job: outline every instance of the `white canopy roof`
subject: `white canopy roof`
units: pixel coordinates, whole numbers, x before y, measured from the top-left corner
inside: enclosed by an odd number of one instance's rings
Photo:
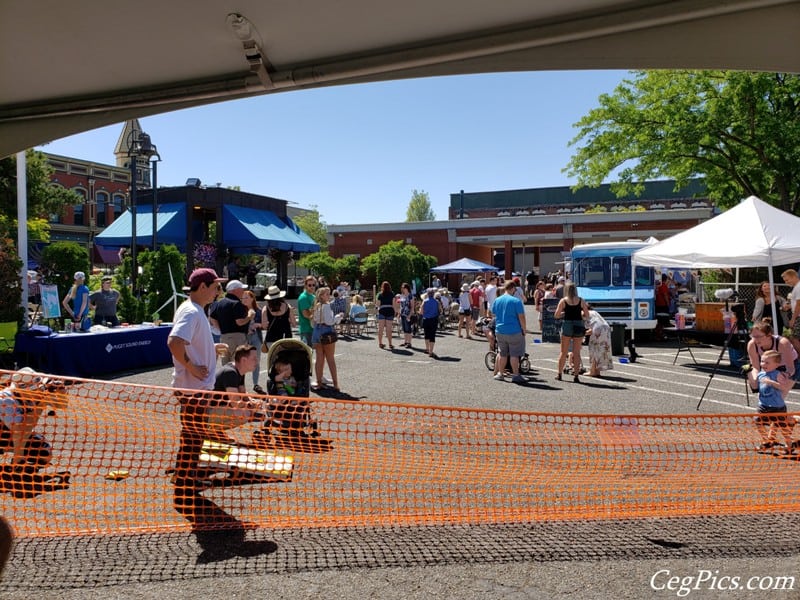
[[[104,0],[81,0],[80,4],[51,0],[29,2],[0,1],[0,156],[81,131],[126,120],[224,100],[312,87],[456,74],[557,69],[719,68],[800,72],[800,4],[795,0],[558,0],[505,0],[496,3],[483,0],[407,0],[400,2],[306,0],[291,2],[259,0],[142,0],[127,3]]]
[[[634,253],[633,262],[638,265],[655,266],[668,265],[676,267],[697,268],[748,267],[783,265],[800,261],[800,218],[777,208],[752,195],[735,207],[686,231]]]

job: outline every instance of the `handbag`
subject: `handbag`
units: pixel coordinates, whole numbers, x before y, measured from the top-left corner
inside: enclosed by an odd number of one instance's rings
[[[324,345],[335,343],[338,339],[338,334],[334,331],[330,331],[332,332],[322,334],[320,337],[320,343]]]

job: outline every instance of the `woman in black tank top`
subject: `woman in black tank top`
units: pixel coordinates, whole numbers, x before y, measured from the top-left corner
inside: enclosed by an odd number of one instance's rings
[[[564,287],[564,296],[560,301],[553,316],[557,319],[562,319],[561,330],[561,344],[558,362],[558,369],[557,380],[562,380],[562,373],[572,344],[572,361],[574,381],[579,383],[579,376],[581,361],[580,355],[582,339],[586,332],[585,322],[589,319],[588,308],[584,300],[578,297],[574,282],[567,282]]]

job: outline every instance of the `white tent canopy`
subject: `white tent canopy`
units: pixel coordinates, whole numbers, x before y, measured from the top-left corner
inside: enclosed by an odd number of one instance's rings
[[[752,267],[790,264],[800,260],[800,218],[777,208],[752,195],[738,205],[703,223],[651,246],[633,253],[633,261],[635,265],[652,266],[670,265],[675,267],[696,268]]]
[[[775,265],[784,265],[797,262],[800,258],[800,218],[777,208],[752,195],[736,206],[707,221],[658,243],[633,253],[633,265],[654,266],[666,265],[689,268],[715,268],[768,266],[769,284],[774,285],[772,272]],[[777,321],[773,303],[773,324]]]

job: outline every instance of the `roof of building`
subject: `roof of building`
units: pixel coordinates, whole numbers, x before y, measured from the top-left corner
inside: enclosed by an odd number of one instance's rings
[[[702,196],[707,192],[703,179],[696,179],[686,186],[676,191],[674,180],[651,181],[644,183],[644,192],[640,195],[631,195],[620,198],[610,190],[610,184],[604,184],[596,188],[585,187],[575,190],[568,186],[479,192],[464,192],[463,197],[463,206],[464,210],[484,208],[504,208],[582,204],[586,205],[680,199],[688,199]],[[462,207],[461,200],[461,193],[452,193],[450,197],[450,208],[458,210]]]

